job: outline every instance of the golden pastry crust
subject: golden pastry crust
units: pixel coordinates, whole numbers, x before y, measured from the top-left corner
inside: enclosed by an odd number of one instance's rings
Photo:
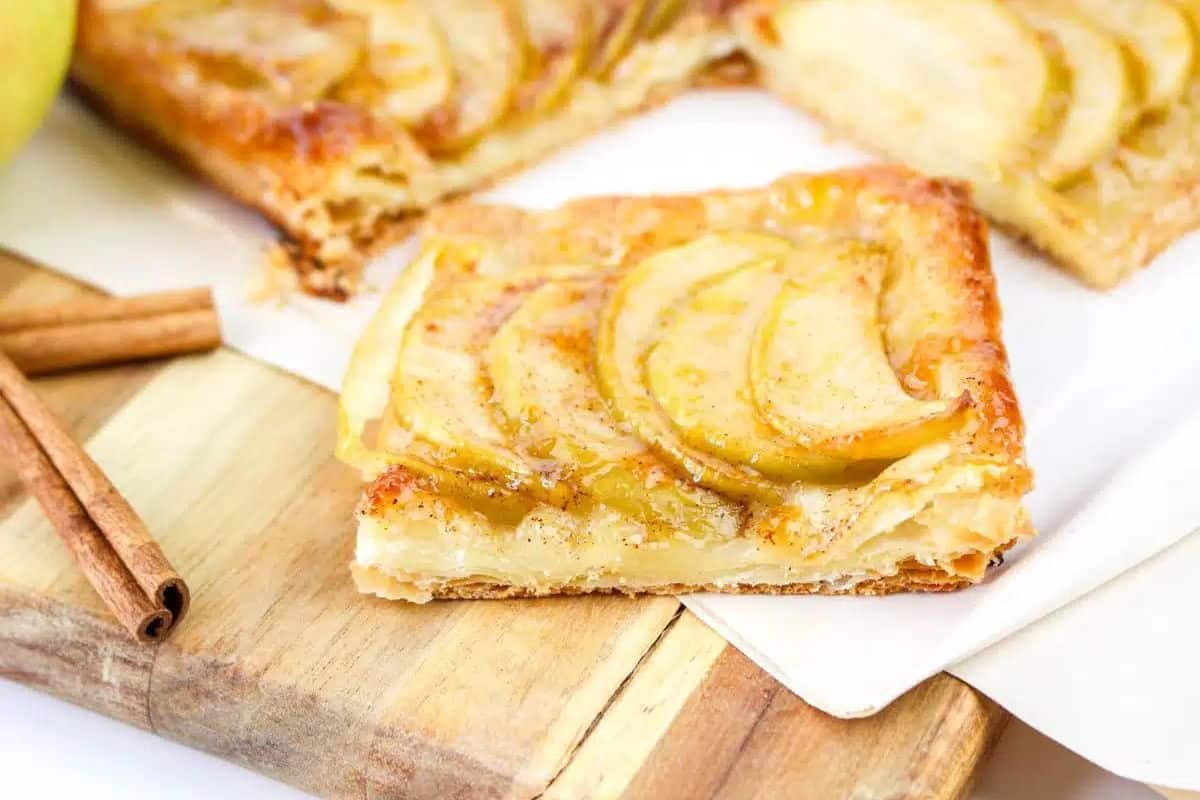
[[[384,124],[363,109],[340,103],[319,102],[299,108],[271,109],[251,96],[211,81],[196,81],[185,53],[148,39],[137,25],[105,10],[101,0],[82,0],[71,77],[89,99],[119,123],[173,155],[236,198],[260,211],[295,241],[296,265],[304,286],[317,295],[344,298],[351,287],[337,265],[360,262],[364,254],[394,238],[386,235],[391,219],[386,214],[360,227],[345,241],[330,241],[327,221],[318,219],[321,209],[311,199],[332,193],[332,188],[357,170],[381,167],[400,176],[426,168],[428,160],[407,134]]]
[[[686,590],[832,594],[955,589],[980,579],[989,560],[1032,532],[1019,500],[1032,483],[1023,455],[1023,426],[1000,337],[1000,314],[986,246],[986,228],[961,184],[924,178],[901,168],[874,167],[817,175],[790,175],[761,190],[717,191],[691,196],[589,198],[543,213],[459,201],[432,211],[422,226],[428,252],[444,247],[469,259],[444,275],[415,264],[402,279],[360,344],[343,388],[338,454],[372,477],[361,507],[360,550],[354,571],[362,590],[420,602],[436,597],[500,597],[600,591],[673,593]],[[648,257],[708,235],[766,230],[785,237],[820,231],[824,236],[880,242],[914,266],[901,272],[911,284],[891,289],[907,301],[883,312],[903,323],[891,327],[889,359],[905,388],[918,397],[966,396],[974,422],[937,445],[901,459],[874,478],[841,490],[814,487],[805,514],[815,514],[806,535],[826,546],[862,535],[864,521],[894,513],[915,521],[907,536],[959,526],[975,544],[950,563],[908,563],[892,573],[846,575],[848,560],[830,576],[792,580],[750,579],[630,581],[580,576],[525,581],[496,579],[483,573],[438,577],[389,549],[406,539],[411,514],[455,530],[454,518],[471,528],[470,513],[437,478],[414,473],[411,462],[396,463],[385,444],[362,439],[371,418],[386,417],[397,342],[409,323],[390,314],[470,275],[507,275],[538,265],[586,264],[623,271]],[[786,504],[773,509],[746,505],[737,535],[768,549],[795,538],[796,507]],[[545,545],[568,561],[574,547],[590,548],[605,539],[604,526],[564,535],[553,518],[527,526],[519,537]],[[622,554],[617,562],[654,564],[656,545],[635,534],[612,546]],[[574,490],[554,501],[569,514],[588,507],[585,496]],[[499,480],[490,492],[497,504],[519,492]],[[468,547],[482,533],[455,540]]]
[[[907,592],[949,592],[961,590],[977,583],[985,569],[1003,564],[1004,554],[1019,541],[1033,536],[1035,532],[1029,520],[1023,516],[1012,538],[999,544],[987,555],[974,555],[955,572],[926,566],[916,562],[902,564],[896,574],[853,582],[739,583],[669,583],[647,586],[599,586],[547,582],[539,585],[517,585],[476,577],[437,580],[418,574],[408,575],[400,571],[386,571],[375,565],[351,563],[351,572],[359,591],[386,599],[421,603],[434,599],[506,599],[588,594],[673,595],[701,592],[732,594],[880,596]],[[387,507],[404,501],[400,487],[407,480],[390,471],[369,486],[360,514],[382,515]]]

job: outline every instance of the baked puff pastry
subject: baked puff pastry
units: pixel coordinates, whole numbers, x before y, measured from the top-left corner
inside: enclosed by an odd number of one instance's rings
[[[715,71],[713,66],[751,61],[765,86],[864,143],[921,170],[970,182],[981,208],[1095,286],[1112,287],[1200,221],[1200,40],[1200,2],[1193,0],[465,0],[82,0],[73,76],[85,92],[119,121],[153,138],[232,194],[270,216],[286,234],[288,260],[309,292],[341,298],[355,289],[365,257],[407,229],[412,216],[455,194],[473,189],[712,75],[748,80],[750,71]]]
[[[987,214],[1044,250],[1084,281],[1106,289],[1126,278],[1176,238],[1200,224],[1200,2],[1186,0],[751,0],[732,14],[741,43],[759,66],[764,85],[859,141],[923,171],[970,181],[977,202]]]
[[[596,592],[876,593],[957,589],[980,580],[1002,552],[1033,532],[1021,501],[1032,480],[1023,456],[1021,416],[1010,384],[983,224],[959,184],[925,179],[900,169],[876,168],[819,175],[794,175],[759,190],[670,197],[585,199],[545,213],[458,202],[430,213],[421,251],[389,294],[356,349],[340,400],[339,457],[362,470],[369,482],[361,504],[353,574],[361,591],[407,601]]]
[[[734,52],[736,44],[716,1],[688,0],[81,0],[73,78],[85,93],[119,122],[153,139],[233,195],[269,216],[286,233],[289,262],[308,291],[341,299],[355,290],[365,257],[406,230],[413,215],[454,194],[473,189],[685,87],[703,67]]]

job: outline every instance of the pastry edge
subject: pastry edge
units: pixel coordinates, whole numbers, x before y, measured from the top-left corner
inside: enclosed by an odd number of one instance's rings
[[[352,562],[350,569],[358,592],[389,600],[397,600],[420,604],[436,600],[467,599],[506,599],[599,594],[621,594],[630,597],[652,595],[677,595],[704,592],[727,594],[788,595],[841,595],[874,596],[913,592],[951,592],[968,588],[980,582],[938,569],[902,570],[895,575],[874,577],[843,585],[830,581],[778,584],[718,583],[674,583],[635,588],[604,586],[592,587],[569,583],[526,586],[474,579],[419,579],[414,576],[399,577],[384,572],[380,567]],[[991,555],[991,563],[1002,559],[1002,554],[1024,537],[1018,536],[995,549]]]

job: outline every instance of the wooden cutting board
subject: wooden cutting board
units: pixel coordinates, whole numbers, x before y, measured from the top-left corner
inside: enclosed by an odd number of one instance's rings
[[[671,599],[603,597],[401,605],[356,595],[348,575],[358,478],[333,459],[334,397],[328,392],[228,351],[38,380],[41,393],[137,508],[193,589],[192,613],[170,641],[157,647],[135,645],[110,617],[11,472],[0,467],[0,674],[324,796],[354,798],[960,798],[1005,720],[999,708],[950,676],[938,675],[871,719],[842,722],[805,705]],[[87,291],[64,279],[0,254],[0,307],[50,303]]]

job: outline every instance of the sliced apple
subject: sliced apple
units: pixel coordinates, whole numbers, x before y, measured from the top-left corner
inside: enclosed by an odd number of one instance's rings
[[[688,6],[690,0],[650,0],[649,7],[645,13],[641,27],[641,38],[653,39],[669,30],[680,17]]]
[[[605,76],[625,55],[634,43],[641,19],[646,9],[647,0],[590,0],[593,10],[593,17],[596,23],[597,43],[589,71],[594,75]]]
[[[1181,97],[1193,72],[1196,42],[1185,15],[1179,8],[1163,0],[1071,0],[1076,9],[1095,24],[1124,41],[1136,60],[1141,104],[1143,111],[1154,111],[1163,109]]]
[[[750,355],[750,386],[754,402],[764,419],[777,430],[807,448],[833,456],[856,460],[901,458],[921,446],[951,433],[966,421],[970,398],[923,400],[912,397],[904,389],[890,363],[879,316],[880,294],[887,265],[881,258],[855,261],[856,270],[842,265],[787,282],[774,299],[756,331]]]
[[[413,0],[332,0],[332,4],[341,11],[366,19],[368,27],[367,57],[339,87],[339,96],[348,101],[368,105],[375,111],[406,125],[417,122],[449,100],[454,83],[454,74],[445,36],[429,12]]]
[[[1009,4],[1022,18],[1036,29],[1053,37],[1060,44],[1066,65],[1071,75],[1070,98],[1058,130],[1051,144],[1039,159],[1039,172],[1043,179],[1056,186],[1070,181],[1113,150],[1117,145],[1128,121],[1135,112],[1136,98],[1128,60],[1122,51],[1120,41],[1092,24],[1087,19],[1070,8],[1069,0],[1009,0]]]
[[[538,114],[556,106],[565,98],[575,80],[586,68],[593,51],[594,34],[591,8],[585,0],[521,0],[521,8],[530,48],[527,76],[517,91],[514,107],[516,114]]]
[[[431,487],[437,494],[460,501],[473,510],[500,524],[515,526],[538,505],[535,497],[485,477],[462,470],[440,466],[433,456],[425,459],[404,455],[395,455],[390,458],[391,466],[403,468],[426,478],[432,483]]]
[[[599,464],[616,462],[646,450],[639,438],[619,430],[595,384],[591,363],[595,336],[594,328],[607,289],[603,281],[573,281],[542,285],[528,294],[519,308],[502,324],[488,346],[488,367],[498,404],[510,421],[513,434],[533,458],[552,458],[581,472]]]
[[[1180,9],[1184,14],[1193,29],[1193,35],[1200,34],[1200,0],[1169,0],[1170,3]],[[1196,55],[1195,61],[1200,61],[1200,55]],[[1200,67],[1200,63],[1195,66]]]
[[[771,235],[749,233],[704,235],[686,244],[660,251],[646,258],[626,273],[615,287],[600,317],[596,358],[598,383],[616,415],[661,455],[679,467],[696,483],[741,499],[777,500],[781,495],[780,487],[752,468],[730,464],[685,442],[651,393],[644,379],[644,360],[659,331],[660,319],[701,281],[712,279],[751,263],[779,259],[793,248],[791,241]]]
[[[527,485],[542,486],[533,467],[512,449],[508,435],[500,428],[498,415],[492,399],[492,389],[482,361],[486,344],[503,321],[519,306],[523,296],[552,278],[586,269],[570,268],[525,270],[509,276],[466,278],[429,296],[406,328],[393,377],[392,409],[406,433],[443,450],[439,459],[447,465],[490,476],[513,488]]]
[[[207,79],[219,81],[239,90],[259,92],[283,105],[294,106],[318,99],[349,72],[355,64],[366,41],[366,27],[360,22],[346,19],[311,21],[300,15],[267,6],[236,6],[212,8],[203,3],[197,8],[185,7],[176,13],[154,15],[154,25],[169,37],[174,44],[188,51]]]
[[[523,75],[527,43],[518,11],[511,0],[416,0],[432,17],[440,28],[448,45],[454,76],[454,90],[447,101],[429,113],[413,130],[414,134],[431,152],[442,154],[463,149],[471,144],[500,120],[510,108],[517,87]]]
[[[781,3],[765,25],[770,35],[743,30],[752,48],[768,62],[767,79],[825,118],[869,142],[886,143],[890,152],[925,170],[958,175],[993,174],[1007,167],[1026,165],[1055,119],[1055,97],[1067,80],[1043,46],[1037,33],[996,0],[810,0]],[[805,76],[803,80],[788,81],[788,74]]]
[[[530,462],[547,459],[597,501],[643,522],[656,523],[706,539],[728,531],[739,510],[719,496],[679,479],[674,470],[651,453],[639,438],[619,429],[596,384],[593,360],[596,321],[609,288],[603,279],[551,282],[531,291],[520,307],[500,328],[488,347],[488,365],[497,403],[507,416],[516,447]]]
[[[751,396],[749,368],[751,346],[758,323],[791,275],[802,275],[816,268],[827,269],[830,264],[845,264],[846,270],[855,270],[858,259],[885,259],[883,249],[866,243],[814,241],[801,243],[786,258],[761,262],[740,268],[701,285],[686,303],[669,316],[662,334],[646,359],[647,380],[653,395],[688,444],[730,462],[750,467],[775,480],[790,481],[846,477],[854,463],[809,450],[787,439],[762,420]]]

